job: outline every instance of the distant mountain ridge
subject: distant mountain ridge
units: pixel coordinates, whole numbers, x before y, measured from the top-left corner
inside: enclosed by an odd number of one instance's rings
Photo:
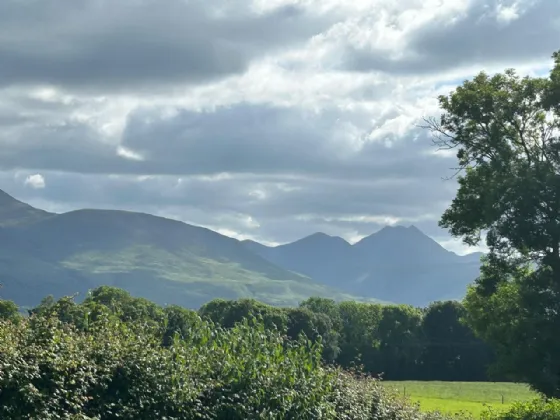
[[[121,287],[136,295],[149,298],[161,304],[174,303],[189,307],[197,307],[213,298],[228,298],[251,297],[275,305],[293,305],[310,296],[404,303],[423,306],[432,301],[463,298],[467,287],[479,274],[481,253],[461,256],[447,250],[413,226],[386,227],[352,245],[340,237],[317,233],[288,244],[271,247],[252,241],[239,241],[208,229],[143,213],[112,210],[79,210],[61,214],[54,214],[29,206],[0,190],[0,281],[4,286],[0,295],[23,305],[34,305],[47,294],[58,296],[79,293],[82,298],[89,289],[105,284]]]
[[[275,305],[293,305],[310,296],[321,296],[336,299],[360,299],[317,282],[306,276],[278,266],[260,255],[251,251],[239,241],[205,228],[189,225],[182,222],[142,213],[113,210],[79,210],[61,214],[53,214],[28,206],[0,190],[0,267],[2,288],[0,296],[26,306],[36,305],[45,295],[51,294],[57,297],[79,293],[82,298],[90,289],[102,285],[111,285],[123,288],[135,295],[148,298],[160,304],[175,304],[195,308],[215,298],[235,299],[242,297],[251,297]]]
[[[54,214],[33,207],[16,199],[0,189],[0,227],[11,227],[28,224],[48,218],[54,215]]]
[[[339,288],[347,292],[364,296],[375,296],[382,300],[423,306],[435,300],[460,299],[464,296],[468,284],[474,281],[479,274],[481,253],[477,253],[461,256],[447,250],[414,226],[388,226],[352,245],[339,237],[318,233],[306,237],[291,243],[273,247],[268,247],[253,241],[243,241],[247,247],[272,262],[287,269],[304,274],[327,285]]]

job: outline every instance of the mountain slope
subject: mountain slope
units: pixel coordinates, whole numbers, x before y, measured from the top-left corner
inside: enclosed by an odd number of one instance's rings
[[[9,227],[27,225],[48,218],[54,214],[33,207],[16,199],[0,189],[0,227]]]
[[[19,223],[0,230],[0,269],[2,273],[2,297],[14,300],[21,305],[34,305],[48,293],[57,296],[79,293],[82,298],[88,290],[103,284],[121,287],[138,296],[142,296],[163,304],[176,304],[195,308],[214,298],[227,298],[252,297],[268,303],[280,305],[293,305],[310,296],[323,296],[338,299],[352,299],[349,295],[320,284],[303,275],[281,268],[249,250],[240,242],[207,229],[147,214],[110,210],[80,210],[36,219],[34,223]]]
[[[344,278],[337,275],[344,275],[345,273],[339,273],[340,261],[344,261],[346,266],[352,263],[353,258],[352,246],[342,238],[327,235],[323,233],[316,233],[292,243],[275,247],[266,247],[260,244],[245,242],[252,250],[275,264],[290,270],[304,274],[313,278],[322,279],[322,282],[329,285],[336,283]]]
[[[409,227],[397,226],[384,228],[351,246],[340,238],[333,238],[323,234],[314,235],[292,243],[276,247],[267,247],[251,244],[252,249],[268,260],[276,264],[304,274],[324,284],[342,289],[349,293],[365,296],[374,296],[382,300],[424,306],[435,300],[460,299],[465,295],[467,285],[479,275],[481,254],[477,253],[462,257],[447,250],[413,226]]]

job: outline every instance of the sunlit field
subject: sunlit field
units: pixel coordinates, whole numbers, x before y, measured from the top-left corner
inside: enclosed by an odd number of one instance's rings
[[[472,382],[408,381],[383,381],[384,386],[395,390],[400,394],[407,397],[414,402],[418,402],[422,410],[429,411],[436,410],[452,414],[464,412],[470,413],[476,418],[489,407],[495,410],[508,409],[514,402],[527,401],[535,398],[536,394],[525,385],[512,383]]]

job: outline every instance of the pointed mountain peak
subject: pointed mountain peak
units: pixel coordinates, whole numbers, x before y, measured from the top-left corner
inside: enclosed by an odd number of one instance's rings
[[[370,235],[361,239],[355,245],[366,243],[373,241],[384,240],[391,238],[398,240],[404,240],[416,238],[416,240],[423,238],[433,241],[419,229],[415,226],[411,225],[407,227],[402,225],[393,225],[391,226],[386,226]]]
[[[389,260],[403,258],[422,260],[437,260],[443,258],[449,258],[455,255],[444,248],[437,242],[425,234],[419,229],[413,225],[407,227],[400,225],[394,226],[387,226],[369,236],[364,238],[355,244],[354,247],[362,252],[383,259]]]

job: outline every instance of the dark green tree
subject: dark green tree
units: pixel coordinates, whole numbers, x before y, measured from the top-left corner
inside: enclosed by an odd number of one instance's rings
[[[342,327],[342,323],[341,314],[339,306],[336,301],[332,299],[319,297],[311,297],[300,303],[300,307],[308,309],[316,313],[321,313],[327,315],[331,320],[334,328],[338,331],[340,331]]]
[[[287,310],[288,322],[287,334],[290,339],[297,340],[302,334],[307,338],[313,341],[321,340],[323,348],[323,359],[330,363],[335,361],[340,351],[338,340],[339,340],[339,333],[334,329],[332,320],[325,313],[316,313],[306,308],[291,308]]]
[[[485,232],[489,255],[485,260],[482,273],[468,293],[465,303],[468,313],[467,319],[478,335],[491,344],[497,352],[500,370],[514,379],[528,382],[535,388],[550,396],[560,396],[560,313],[560,139],[557,134],[560,127],[560,54],[554,54],[555,66],[548,78],[519,77],[513,69],[491,76],[483,72],[464,83],[448,95],[438,98],[443,112],[440,120],[432,119],[427,121],[438,147],[457,150],[459,188],[453,201],[442,217],[440,224],[469,245],[478,244]]]
[[[453,301],[433,302],[425,311],[422,324],[425,343],[422,358],[422,377],[429,380],[458,381],[483,381],[487,379],[487,370],[492,358],[492,352],[488,345],[474,335],[471,329],[462,321],[466,315],[466,310],[460,302]]]
[[[39,305],[27,311],[30,316],[36,314],[40,314],[45,312],[53,306],[55,305],[56,301],[56,299],[52,296],[54,295],[48,295],[42,299]]]
[[[15,321],[19,320],[21,317],[18,306],[12,301],[8,300],[4,300],[0,299],[0,319]]]
[[[221,299],[214,299],[201,307],[199,310],[199,315],[204,318],[209,319],[223,327],[230,328],[247,318],[256,317],[262,319],[265,327],[283,332],[285,332],[287,327],[287,316],[284,310],[280,308],[270,306],[252,299],[227,300]]]
[[[354,365],[363,365],[367,371],[378,371],[379,367],[377,356],[377,352],[379,345],[379,327],[382,317],[382,305],[370,304],[347,301],[339,304],[341,324],[340,336],[340,345],[341,351],[337,361],[344,367],[350,367]]]
[[[189,334],[192,328],[199,325],[202,322],[198,314],[194,311],[175,305],[171,305],[164,308],[165,319],[163,335],[163,346],[171,346],[176,335],[181,339],[185,339]]]
[[[382,316],[378,329],[379,351],[379,367],[383,368],[384,377],[387,379],[396,380],[409,379],[418,375],[418,367],[422,352],[424,343],[422,331],[422,314],[421,310],[408,305],[392,305],[383,307],[382,312]]]

